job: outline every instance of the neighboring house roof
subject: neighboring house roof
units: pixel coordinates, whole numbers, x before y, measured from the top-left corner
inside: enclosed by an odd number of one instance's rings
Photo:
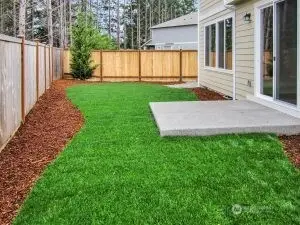
[[[169,27],[188,26],[189,25],[197,25],[198,23],[198,13],[196,12],[194,12],[187,15],[182,16],[172,20],[167,21],[163,23],[156,25],[150,28],[153,29]]]

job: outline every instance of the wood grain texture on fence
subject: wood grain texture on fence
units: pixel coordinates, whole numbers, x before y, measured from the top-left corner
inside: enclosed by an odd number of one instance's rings
[[[26,74],[25,81],[25,97],[26,95],[25,102],[25,113],[28,114],[30,110],[31,110],[35,103],[37,98],[36,88],[36,67],[35,63],[36,59],[36,47],[31,45],[25,45],[25,55],[26,53],[25,62],[26,65],[25,70],[25,76]]]
[[[57,48],[53,48],[53,78],[54,80],[58,80],[62,78],[62,62],[61,58],[63,53],[61,50],[62,49]]]
[[[39,97],[44,94],[45,90],[45,74],[46,76],[45,69],[45,54],[44,45],[41,45],[40,43],[39,48],[39,61],[38,59],[39,67]]]
[[[22,120],[21,99],[21,43],[17,43],[13,41],[14,39],[9,43],[10,38],[5,36],[6,40],[1,39],[2,34],[0,37],[0,87],[1,85],[0,92],[0,146],[7,142],[18,128]]]
[[[107,82],[114,81],[151,81],[158,82],[156,81],[166,82],[181,81],[181,75],[183,80],[197,79],[197,51],[142,51],[131,50],[133,51],[94,51],[92,54],[93,65],[98,65],[94,72],[93,76]],[[71,60],[71,54],[69,50],[64,50],[64,74],[71,74],[71,70],[70,66]]]
[[[50,87],[51,83],[51,67],[54,61],[57,61],[54,54],[52,56],[52,48],[43,44],[28,41],[3,35],[0,34],[0,117],[0,152],[19,127],[24,118],[34,106],[39,97],[44,93],[46,89]],[[57,80],[62,77],[62,65],[60,62],[58,66],[60,71],[56,76]],[[59,50],[58,58],[62,56],[62,52],[60,48]]]

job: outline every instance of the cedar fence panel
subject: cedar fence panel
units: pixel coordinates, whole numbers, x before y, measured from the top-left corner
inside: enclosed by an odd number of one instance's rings
[[[64,53],[62,49],[56,48],[52,48],[53,54],[53,80],[58,80],[62,78],[63,68],[63,63]]]
[[[53,63],[58,60],[54,57],[59,57],[59,61],[58,70],[56,75],[56,79],[60,79],[62,76],[62,71],[63,51],[58,49],[59,53],[56,55],[52,53],[52,48],[43,44],[22,40],[24,39],[15,38],[0,34],[0,118],[0,152],[17,130],[22,122],[33,107],[38,99],[45,91],[51,85],[53,68]]]
[[[25,101],[25,113],[27,114],[31,110],[35,103],[37,98],[37,94],[36,89],[37,87],[36,82],[36,68],[37,68],[35,64],[36,56],[36,44],[33,42],[26,42],[25,47],[25,54],[27,55],[25,58],[25,65],[26,63],[25,70],[26,77],[25,82],[25,88],[26,86],[25,93],[26,96]]]
[[[196,79],[198,71],[197,56],[197,51],[140,51],[135,50],[131,51],[94,51],[92,54],[93,65],[98,65],[92,77],[100,78],[100,81],[138,81],[171,82],[176,81]],[[64,74],[71,74],[70,64],[71,60],[71,55],[69,50],[64,50]]]
[[[40,44],[38,48],[39,48],[39,54],[38,58],[39,68],[39,87],[39,97],[44,94],[44,93],[46,89],[46,77],[45,55],[45,46],[41,44]]]

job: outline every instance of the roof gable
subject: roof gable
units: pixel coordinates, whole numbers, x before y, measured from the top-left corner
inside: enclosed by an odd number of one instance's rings
[[[188,26],[189,25],[197,25],[198,23],[198,14],[197,12],[193,12],[193,13],[176,18],[172,20],[167,21],[163,23],[156,25],[150,28],[153,29],[169,27]]]

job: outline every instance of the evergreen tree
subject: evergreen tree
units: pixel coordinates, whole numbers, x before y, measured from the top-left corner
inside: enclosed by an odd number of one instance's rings
[[[88,12],[82,12],[78,14],[77,19],[74,24],[72,28],[72,38],[71,53],[72,57],[71,64],[71,68],[73,77],[82,80],[90,78],[97,66],[92,66],[92,62],[91,57],[92,50],[105,49],[114,49],[115,45],[111,39],[106,35],[102,35],[95,25],[95,21],[93,15]]]

